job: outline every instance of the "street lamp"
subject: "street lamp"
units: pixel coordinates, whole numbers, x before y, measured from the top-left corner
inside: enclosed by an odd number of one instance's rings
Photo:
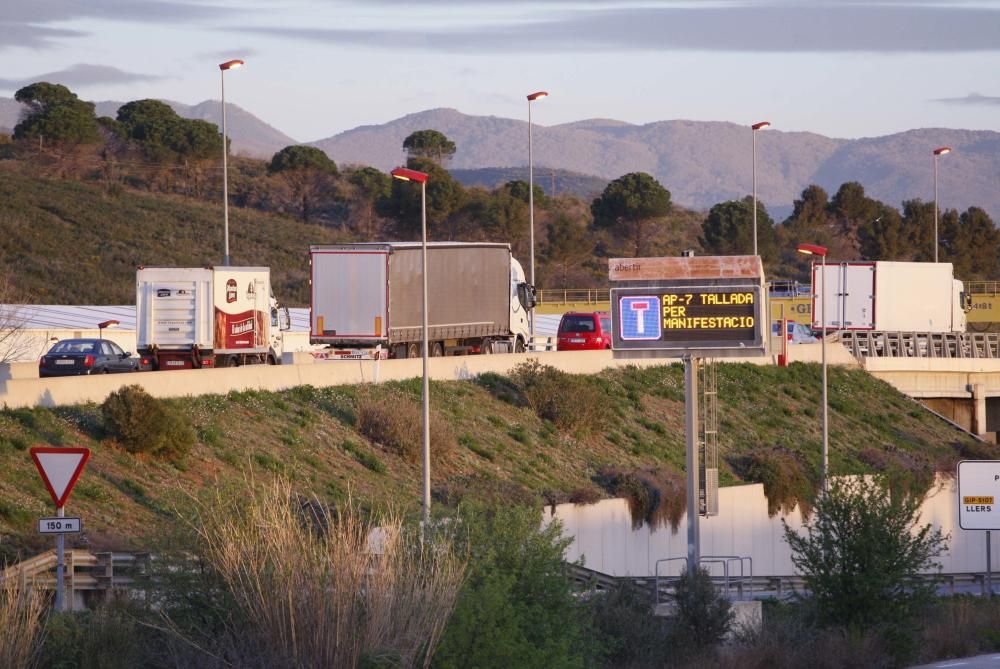
[[[229,266],[230,262],[229,243],[228,206],[228,149],[224,84],[224,76],[226,71],[240,67],[245,64],[243,60],[235,59],[219,64],[221,85],[223,136],[223,179],[224,201],[224,257],[223,262],[224,266]]]
[[[951,147],[941,147],[933,150],[934,162],[934,262],[938,263],[938,246],[939,242],[938,227],[938,157],[950,153]]]
[[[422,351],[423,373],[422,398],[422,444],[423,478],[422,517],[423,527],[428,527],[431,498],[430,487],[430,453],[429,420],[428,337],[427,241],[426,226],[426,184],[429,174],[406,168],[397,168],[391,171],[391,176],[399,180],[417,182],[421,184],[421,206],[422,274]]]
[[[826,278],[825,271],[827,252],[827,248],[816,244],[802,243],[797,246],[797,251],[804,254],[817,256],[821,257],[821,272],[818,280],[813,266],[813,292],[815,296],[818,285],[822,282],[820,297],[822,389],[822,467],[821,474],[823,491],[827,490],[829,470],[828,459],[828,443],[829,439],[828,416],[826,347],[826,322],[825,315],[826,289],[825,284]]]
[[[112,319],[98,323],[99,333],[99,338],[103,340],[103,330],[105,329],[117,327],[121,323],[117,320]]]
[[[531,103],[548,96],[547,91],[538,91],[527,96],[528,106],[528,148],[529,170],[529,225],[530,247],[530,286],[535,287],[534,231],[533,202],[533,172],[532,139]],[[529,321],[531,345],[531,351],[535,347],[535,322],[534,313],[532,309],[529,313]]]
[[[771,125],[768,121],[762,121],[751,125],[753,141],[752,180],[753,206],[753,256],[758,255],[757,228],[757,202],[756,187],[757,183],[756,176],[756,151],[757,141],[756,139],[757,131],[767,128]]]

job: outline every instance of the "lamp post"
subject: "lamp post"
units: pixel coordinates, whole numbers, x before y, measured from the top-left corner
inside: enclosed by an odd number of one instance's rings
[[[116,327],[121,323],[117,320],[112,319],[98,323],[99,333],[99,338],[103,340],[103,330],[106,329]]]
[[[391,171],[392,177],[404,181],[413,181],[421,184],[422,299],[422,361],[423,365],[422,406],[422,456],[423,468],[422,513],[423,527],[428,527],[431,498],[430,489],[430,453],[429,420],[428,337],[427,241],[426,226],[426,184],[429,174],[406,168],[398,168]]]
[[[753,256],[758,255],[757,215],[757,196],[756,192],[757,188],[756,171],[756,163],[757,141],[756,139],[757,131],[767,128],[771,125],[768,121],[762,121],[751,125],[753,141],[752,176],[753,222]]]
[[[224,80],[224,76],[226,71],[240,67],[245,64],[243,60],[235,59],[219,64],[221,85],[223,137],[223,180],[224,202],[224,255],[223,262],[224,266],[229,266],[230,262],[229,243],[228,198],[228,150]]]
[[[548,96],[547,91],[538,91],[527,96],[528,106],[528,149],[529,171],[529,215],[530,259],[530,283],[534,288],[535,284],[534,232],[533,201],[533,171],[532,138],[531,103]],[[535,338],[535,325],[534,310],[529,311],[529,324],[531,344],[530,350],[534,350]]]
[[[822,487],[825,492],[828,488],[828,478],[829,474],[828,455],[829,430],[828,425],[828,393],[826,353],[826,329],[825,306],[827,290],[825,284],[826,278],[825,271],[827,248],[816,244],[802,243],[797,246],[797,251],[804,254],[817,256],[821,257],[821,272],[818,280],[813,266],[813,292],[815,296],[818,284],[823,283],[820,295],[821,345],[822,387],[822,468],[821,473]]]
[[[938,263],[938,246],[939,242],[938,225],[938,157],[950,153],[951,147],[941,147],[933,150],[934,162],[934,262]]]

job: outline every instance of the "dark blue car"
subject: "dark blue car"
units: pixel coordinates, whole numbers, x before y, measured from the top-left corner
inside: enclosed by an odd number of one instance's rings
[[[57,342],[39,361],[39,377],[47,377],[135,372],[139,371],[139,361],[112,341],[100,339],[67,339]]]

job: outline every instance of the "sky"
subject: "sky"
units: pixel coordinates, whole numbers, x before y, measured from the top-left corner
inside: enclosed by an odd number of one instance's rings
[[[189,104],[220,98],[220,63],[238,57],[247,65],[225,73],[226,98],[300,142],[316,141],[358,126],[384,123],[428,108],[450,107],[467,114],[527,119],[527,94],[544,89],[551,96],[531,104],[532,123],[548,126],[597,117],[638,124],[677,119],[750,123],[768,119],[778,131],[808,131],[841,138],[870,137],[924,127],[1000,130],[1000,0],[657,0],[421,0],[3,0],[0,15],[0,96],[12,97],[16,89],[38,80],[63,83],[85,100],[167,99]]]

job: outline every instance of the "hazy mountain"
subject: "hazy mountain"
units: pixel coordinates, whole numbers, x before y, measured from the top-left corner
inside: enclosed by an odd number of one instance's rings
[[[299,143],[238,106],[227,102],[227,130],[232,142],[231,149],[234,154],[267,159],[271,158],[280,148]],[[165,100],[179,115],[185,118],[205,120],[217,124],[221,129],[221,103],[217,101],[207,100],[195,105],[191,105]],[[17,124],[22,105],[11,98],[0,98],[0,130],[6,128],[8,132]],[[95,103],[96,115],[115,117],[118,109],[125,102],[115,101],[101,101]]]
[[[1000,190],[996,186],[1000,165],[1000,132],[939,129],[914,130],[882,137],[851,140],[830,138],[817,134],[769,129],[758,134],[757,161],[758,194],[780,221],[806,186],[815,182],[832,193],[845,181],[861,181],[869,195],[897,207],[905,199],[933,200],[933,149],[946,144],[956,151],[939,160],[939,192],[942,209],[981,206],[1000,222]],[[561,169],[611,180],[631,171],[649,172],[670,190],[676,203],[704,210],[717,202],[750,194],[752,186],[752,137],[750,128],[730,123],[675,120],[639,125],[604,119],[593,119],[553,126],[533,125],[533,156],[537,175],[548,169]],[[457,144],[457,152],[448,167],[459,170],[493,167],[524,167],[527,163],[527,122],[519,120],[467,115],[451,109],[436,109],[409,115],[382,125],[359,127],[313,143],[339,164],[369,164],[386,170],[405,162],[401,143],[413,130],[437,129]]]

